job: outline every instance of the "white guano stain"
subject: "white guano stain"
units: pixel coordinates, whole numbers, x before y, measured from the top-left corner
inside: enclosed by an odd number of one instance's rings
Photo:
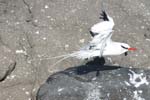
[[[84,43],[85,41],[85,39],[80,39],[79,41],[80,43]]]
[[[146,78],[147,77],[142,74],[144,73],[136,74],[134,71],[130,70],[131,74],[130,73],[128,74],[130,78],[129,77],[129,82],[133,85],[135,85],[133,86],[137,88],[144,84],[147,85],[149,85],[149,83]],[[138,80],[138,81],[137,82],[137,80]]]
[[[124,82],[127,86],[131,86],[131,84],[129,82],[125,81]]]
[[[86,96],[84,100],[102,100],[100,99],[101,95],[99,87],[99,85],[98,85],[95,83],[96,84],[92,83],[94,84],[90,84],[89,88],[88,86],[87,97]],[[100,87],[101,87],[101,86],[100,85]]]
[[[137,91],[133,91],[133,100],[145,100],[145,99],[141,97],[139,92]]]
[[[34,33],[38,34],[41,32],[37,31]]]
[[[27,52],[23,50],[16,50],[16,54],[22,54],[27,55]]]
[[[48,38],[44,37],[43,36],[43,40],[46,40]]]
[[[50,7],[47,5],[46,4],[44,8],[47,9]]]
[[[60,92],[64,90],[64,88],[60,88],[59,87],[58,92]]]

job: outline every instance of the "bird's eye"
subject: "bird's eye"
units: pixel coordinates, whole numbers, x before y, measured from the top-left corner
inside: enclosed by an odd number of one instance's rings
[[[121,45],[122,48],[127,49],[128,49],[128,48]]]

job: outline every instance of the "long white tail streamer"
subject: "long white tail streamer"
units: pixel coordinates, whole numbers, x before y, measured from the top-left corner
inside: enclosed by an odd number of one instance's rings
[[[59,60],[55,63],[52,65],[50,66],[53,67],[64,60],[70,57],[71,56],[65,56],[67,57],[63,57],[63,58]]]
[[[53,67],[64,60],[71,57],[77,57],[79,52],[77,50],[76,52],[69,54],[62,55],[53,57],[45,58],[48,59],[54,59],[61,58],[61,59],[57,61],[57,62],[50,66]]]
[[[79,51],[74,52],[69,54],[66,54],[58,56],[53,57],[49,57],[38,59],[41,60],[46,60],[59,59],[56,63],[55,63],[51,66],[54,66],[59,63],[66,59],[72,57],[76,57],[77,59],[79,55]],[[30,62],[33,61],[39,60],[37,59],[33,59],[31,60],[30,61]],[[60,59],[58,58],[62,58]]]
[[[98,53],[94,53],[96,52],[92,50],[78,50],[80,51],[76,51],[72,53],[58,56],[45,58],[41,58],[40,60],[48,60],[55,59],[59,59],[57,62],[52,65],[53,66],[54,66],[66,59],[73,57],[79,59],[83,60],[87,58],[89,59],[94,57],[95,56],[99,56],[99,54]],[[33,61],[38,60],[36,59],[32,59],[34,60],[30,60]]]

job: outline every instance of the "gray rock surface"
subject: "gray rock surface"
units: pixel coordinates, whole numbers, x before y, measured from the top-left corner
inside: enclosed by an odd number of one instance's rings
[[[35,99],[35,95],[40,85],[46,80],[48,76],[54,73],[65,69],[70,67],[79,65],[84,62],[72,58],[64,61],[60,63],[55,66],[51,66],[58,60],[56,59],[47,59],[47,57],[51,57],[60,55],[70,53],[77,50],[84,45],[90,40],[89,28],[95,23],[99,22],[99,14],[101,10],[105,8],[109,15],[113,17],[116,25],[114,30],[113,40],[121,42],[126,42],[132,46],[139,49],[135,52],[130,52],[128,56],[126,57],[123,55],[112,57],[106,57],[107,63],[113,65],[117,65],[127,67],[140,68],[149,69],[150,65],[149,59],[150,57],[150,38],[149,34],[150,20],[150,0],[85,0],[0,0],[0,64],[0,89],[1,91],[0,96],[1,100],[24,100]]]
[[[0,60],[1,63],[0,68],[0,82],[6,79],[7,76],[11,74],[11,72],[15,69],[16,63],[14,60],[14,57],[11,50],[4,45],[3,45],[1,41],[0,46],[0,53],[1,51]]]
[[[110,66],[104,65],[104,66],[94,63],[89,62],[88,64],[68,69],[64,71],[56,73],[55,74],[50,76],[47,80],[40,88],[37,95],[37,100],[150,100],[149,93],[150,95],[150,70],[144,70],[133,68],[134,69],[126,68],[120,68],[116,66]],[[99,75],[96,76],[97,70],[99,70]]]

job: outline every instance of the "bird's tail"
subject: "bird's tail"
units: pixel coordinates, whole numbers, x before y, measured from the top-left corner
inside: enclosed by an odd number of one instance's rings
[[[70,54],[60,55],[61,56],[49,57],[49,58],[44,58],[48,60],[48,59],[59,59],[56,63],[54,63],[52,66],[55,66],[57,64],[65,60],[65,59],[71,58],[71,57],[74,57],[74,58],[81,59],[81,60],[89,59],[97,56],[99,56],[97,55],[98,53],[95,53],[94,51],[91,50],[79,50],[79,51],[75,51],[76,52],[70,53]],[[59,59],[60,58],[60,59]]]
[[[109,19],[107,13],[103,10],[101,14],[99,15],[102,15],[98,18],[105,20],[103,21],[109,21]]]
[[[57,59],[62,58],[67,58],[65,59],[70,58],[71,58],[71,57],[83,60],[85,59],[89,59],[93,57],[94,55],[94,51],[90,50],[78,50],[80,51],[76,51],[72,53],[58,56],[53,57],[49,57],[42,59],[42,60],[46,59],[45,60]]]

